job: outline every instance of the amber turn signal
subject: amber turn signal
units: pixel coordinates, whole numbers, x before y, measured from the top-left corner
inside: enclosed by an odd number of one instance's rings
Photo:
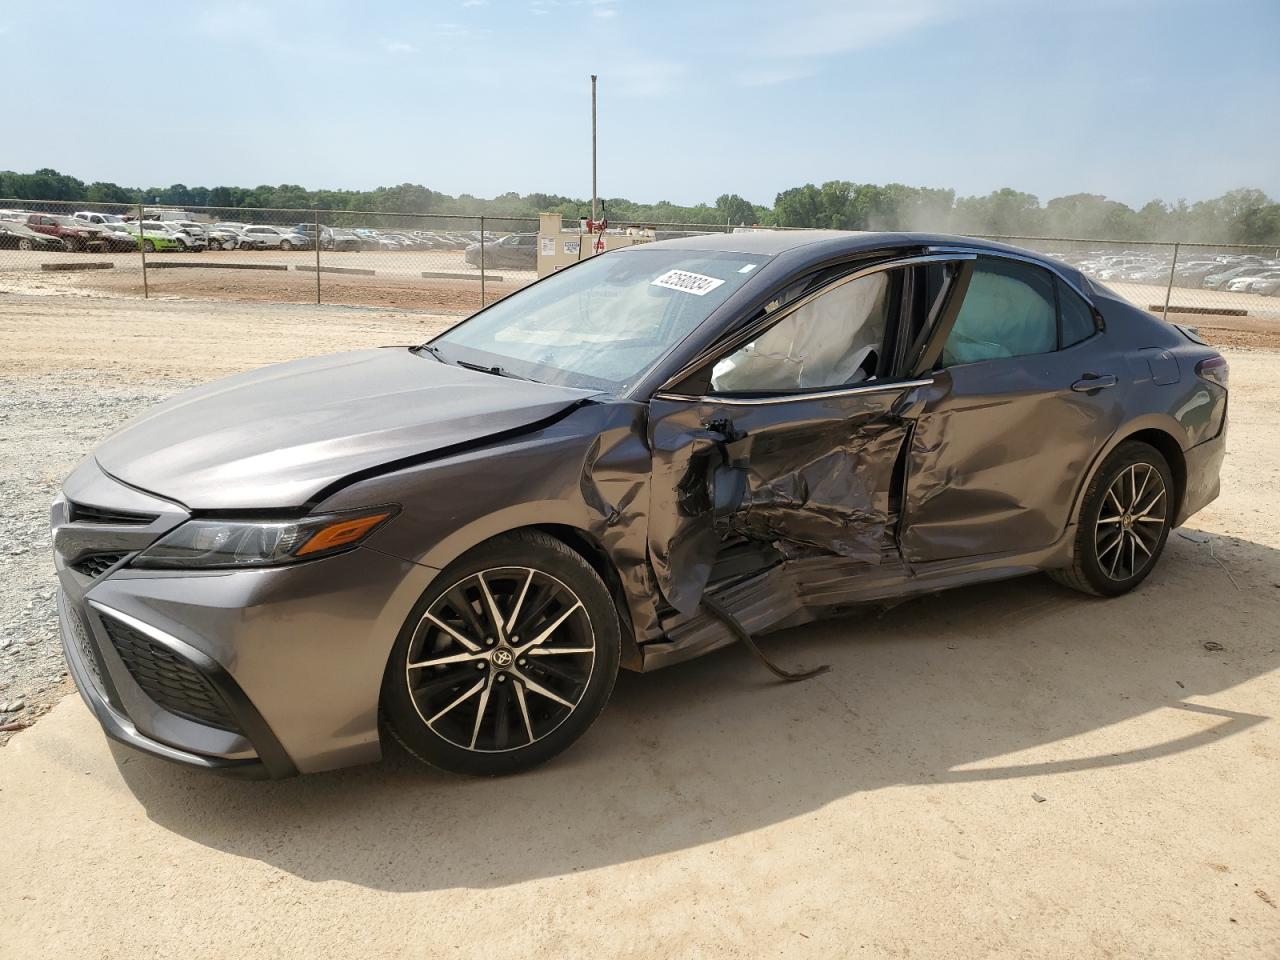
[[[359,541],[375,527],[391,516],[391,512],[384,512],[367,516],[340,520],[318,530],[293,555],[298,557],[339,548]]]

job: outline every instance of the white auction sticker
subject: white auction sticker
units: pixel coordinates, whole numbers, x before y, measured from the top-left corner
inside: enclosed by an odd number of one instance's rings
[[[704,295],[722,285],[725,280],[685,271],[673,269],[651,281],[651,285],[677,290],[699,296]]]

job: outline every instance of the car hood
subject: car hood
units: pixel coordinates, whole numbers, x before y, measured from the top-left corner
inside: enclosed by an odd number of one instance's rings
[[[404,348],[383,348],[284,363],[228,378],[185,392],[145,413],[104,442],[94,454],[100,467],[118,480],[196,509],[285,509],[303,506],[327,486],[353,473],[536,425],[592,397],[596,392],[505,378],[448,365]]]

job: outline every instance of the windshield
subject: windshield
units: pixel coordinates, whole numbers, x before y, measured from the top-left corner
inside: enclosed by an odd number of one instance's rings
[[[768,257],[727,252],[634,248],[593,257],[508,297],[432,341],[433,352],[442,360],[502,368],[501,372],[558,385],[621,392],[692,331],[749,278]]]

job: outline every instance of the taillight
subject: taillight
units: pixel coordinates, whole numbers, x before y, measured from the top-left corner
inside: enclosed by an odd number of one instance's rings
[[[1229,365],[1224,357],[1217,355],[1200,361],[1196,366],[1195,371],[1200,378],[1216,383],[1224,389],[1228,388],[1229,372]]]

